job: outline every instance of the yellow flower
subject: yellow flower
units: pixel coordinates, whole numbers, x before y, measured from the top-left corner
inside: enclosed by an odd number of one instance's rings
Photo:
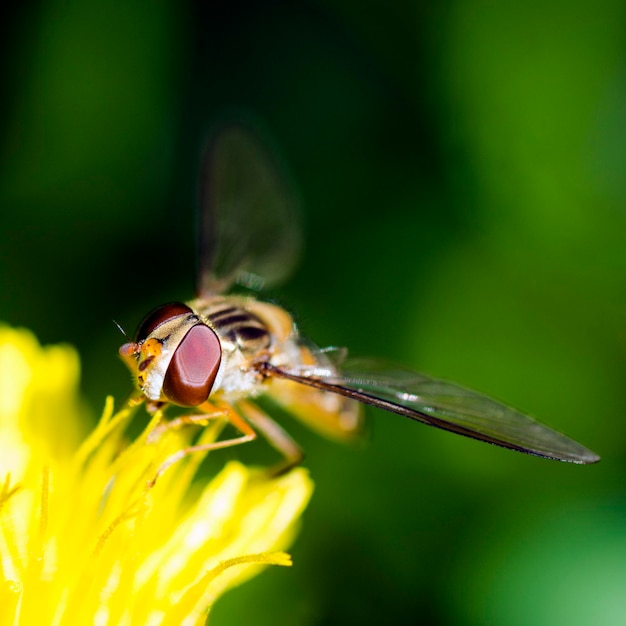
[[[134,413],[129,407],[114,414],[112,399],[107,400],[104,414],[94,431],[80,444],[84,410],[77,399],[79,364],[73,348],[61,346],[41,348],[30,333],[0,326],[0,626],[9,625],[194,625],[204,623],[208,611],[219,594],[250,577],[266,564],[291,565],[290,556],[280,551],[293,539],[296,523],[311,494],[312,484],[302,468],[273,480],[260,470],[254,471],[233,461],[209,481],[193,480],[204,455],[191,454],[171,465],[153,482],[158,470],[171,455],[190,445],[191,428],[156,428],[158,413],[135,441],[127,442],[123,434]],[[201,442],[219,437],[219,423],[202,430]]]

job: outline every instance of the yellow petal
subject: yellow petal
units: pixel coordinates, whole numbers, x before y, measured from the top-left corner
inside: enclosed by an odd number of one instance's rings
[[[293,540],[299,517],[311,496],[312,484],[305,470],[299,468],[275,479],[233,461],[211,479],[200,480],[195,476],[204,455],[190,454],[170,466],[155,483],[155,476],[165,460],[191,444],[192,428],[153,430],[161,417],[158,413],[134,441],[126,441],[125,431],[135,412],[130,407],[114,413],[112,400],[108,400],[100,423],[79,447],[76,441],[85,419],[77,393],[79,362],[73,349],[66,347],[40,348],[31,333],[0,327],[0,625],[162,625],[201,624],[217,596],[271,564],[290,565],[290,558],[281,551]],[[216,422],[203,430],[200,441],[211,442],[220,436],[221,425]]]

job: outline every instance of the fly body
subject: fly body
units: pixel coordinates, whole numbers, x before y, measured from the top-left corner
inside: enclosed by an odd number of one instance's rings
[[[215,449],[252,440],[259,431],[286,457],[283,469],[297,463],[303,454],[287,433],[262,410],[256,399],[265,395],[323,434],[343,441],[360,433],[362,422],[360,404],[369,404],[431,426],[535,456],[581,464],[595,463],[600,457],[582,445],[506,405],[454,384],[374,359],[348,360],[344,349],[318,349],[299,335],[292,318],[283,308],[250,295],[229,295],[228,290],[236,284],[257,288],[279,283],[289,274],[297,259],[300,240],[297,216],[284,178],[269,153],[251,133],[236,126],[221,130],[210,143],[202,169],[199,232],[199,264],[197,298],[191,301],[165,304],[150,312],[139,326],[133,341],[123,345],[119,352],[134,375],[140,397],[151,411],[168,404],[194,408],[193,414],[177,423],[205,423],[210,419],[225,419],[241,431],[241,437],[190,447],[187,451]]]

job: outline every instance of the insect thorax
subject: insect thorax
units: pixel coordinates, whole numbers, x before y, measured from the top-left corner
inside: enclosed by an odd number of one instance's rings
[[[217,334],[222,345],[222,362],[213,388],[214,392],[221,392],[230,398],[245,395],[256,395],[262,391],[263,378],[253,365],[263,360],[269,360],[282,338],[276,336],[275,323],[271,320],[274,310],[282,313],[282,309],[252,299],[235,296],[217,296],[194,300],[188,304]]]

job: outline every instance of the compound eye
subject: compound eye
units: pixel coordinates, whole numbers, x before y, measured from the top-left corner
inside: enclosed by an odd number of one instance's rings
[[[150,312],[143,320],[140,324],[136,332],[135,339],[136,342],[144,341],[158,326],[178,316],[192,313],[191,309],[183,303],[177,302],[173,302],[158,307]]]
[[[167,370],[163,384],[163,392],[168,401],[181,406],[197,406],[203,403],[208,398],[215,380],[221,361],[221,344],[215,332],[205,324],[198,324],[190,329],[179,344],[174,353]]]

